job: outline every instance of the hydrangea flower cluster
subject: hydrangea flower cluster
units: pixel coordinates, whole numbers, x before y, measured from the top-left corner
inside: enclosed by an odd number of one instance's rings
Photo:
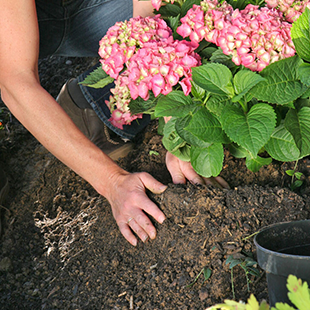
[[[189,37],[191,41],[198,43],[204,39],[210,42],[216,43],[216,39],[223,28],[229,26],[229,22],[234,9],[225,1],[221,4],[216,0],[203,0],[200,5],[193,5],[193,8],[189,9],[187,13],[181,20],[182,25],[178,27],[177,32],[183,37]]]
[[[203,39],[213,43],[222,48],[224,54],[228,55],[232,55],[232,61],[237,65],[243,65],[253,71],[260,71],[271,63],[281,59],[293,56],[295,53],[294,45],[291,39],[290,34],[291,24],[285,21],[281,12],[275,9],[271,9],[266,7],[261,8],[250,4],[243,10],[233,10],[225,1],[220,5],[217,0],[203,0],[200,6],[194,5],[181,20],[182,24],[176,31],[183,37],[188,37],[195,42],[199,42]]]
[[[307,6],[310,10],[310,1],[308,0],[303,1],[285,0],[266,0],[265,2],[269,8],[275,8],[282,12],[285,17],[287,21],[292,23],[298,19],[300,15],[304,12],[304,11]]]
[[[118,128],[123,129],[123,125],[129,125],[133,121],[138,118],[142,118],[142,114],[131,115],[129,108],[129,104],[132,99],[130,95],[130,91],[126,84],[124,84],[125,80],[121,76],[115,80],[115,88],[110,90],[112,94],[109,101],[106,99],[106,103],[109,108],[111,112],[111,116],[109,120],[113,126]]]
[[[152,91],[156,97],[160,94],[166,95],[172,91],[172,87],[179,83],[187,96],[191,90],[191,68],[201,64],[199,55],[193,51],[198,47],[198,43],[174,40],[170,32],[165,26],[158,16],[143,18],[135,18],[123,23],[118,23],[116,27],[112,27],[106,36],[100,43],[100,55],[103,69],[108,74],[115,79],[115,88],[111,90],[112,95],[109,101],[106,102],[111,112],[110,122],[115,126],[122,129],[124,125],[128,125],[134,120],[143,116],[141,115],[130,115],[129,102],[133,99],[137,99],[139,96],[145,100],[149,99],[149,91]],[[113,45],[109,50],[109,44]],[[122,30],[123,35],[119,32]],[[115,39],[112,34],[116,35]]]
[[[144,18],[140,17],[133,18],[128,21],[123,22],[119,22],[110,28],[106,34],[99,43],[99,53],[101,60],[103,70],[113,78],[117,78],[119,74],[123,69],[125,64],[132,56],[135,52],[137,48],[141,48],[146,42],[153,41],[164,40],[168,38],[172,35],[171,29],[167,26],[166,22],[158,17],[161,15],[155,15],[157,16]]]

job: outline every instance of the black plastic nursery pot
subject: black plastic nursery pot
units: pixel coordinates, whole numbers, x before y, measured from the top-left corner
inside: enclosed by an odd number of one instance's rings
[[[266,271],[269,300],[270,305],[274,306],[276,302],[283,302],[291,304],[287,295],[288,291],[286,286],[288,275],[292,274],[305,281],[310,285],[310,220],[303,220],[299,221],[287,222],[273,225],[267,227],[255,236],[254,241],[257,251],[257,258],[259,266]]]

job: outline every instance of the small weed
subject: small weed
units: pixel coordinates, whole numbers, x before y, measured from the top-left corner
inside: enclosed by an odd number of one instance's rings
[[[234,310],[238,309],[243,310],[295,310],[295,308],[291,306],[286,303],[279,302],[275,304],[275,307],[270,307],[264,299],[260,304],[252,293],[246,304],[242,301],[238,302],[231,300],[225,300],[224,303],[215,305],[208,308],[205,310],[215,310],[219,309],[226,310]],[[289,274],[287,281],[288,297],[291,302],[297,309],[302,310],[310,310],[310,291],[308,288],[308,283],[303,281],[295,276]]]
[[[229,264],[229,268],[231,269],[231,283],[232,287],[233,299],[235,299],[234,281],[233,276],[233,268],[238,265],[244,270],[247,282],[247,289],[249,293],[250,291],[250,286],[251,281],[249,278],[249,274],[257,277],[258,276],[260,275],[259,271],[256,267],[257,263],[254,259],[250,257],[246,257],[242,259],[236,259],[231,255],[226,259],[226,264]]]
[[[186,286],[186,287],[190,287],[194,285],[197,281],[201,274],[203,273],[204,278],[204,282],[202,283],[204,283],[210,278],[212,273],[211,269],[210,269],[206,267],[204,267],[199,273],[196,277],[193,282]]]
[[[158,156],[160,154],[156,151],[150,150],[149,153],[150,157],[152,155]]]
[[[303,173],[297,171],[297,167],[298,161],[296,161],[295,165],[293,170],[287,170],[285,171],[287,175],[291,176],[291,190],[293,191],[300,187],[303,183],[304,175]]]

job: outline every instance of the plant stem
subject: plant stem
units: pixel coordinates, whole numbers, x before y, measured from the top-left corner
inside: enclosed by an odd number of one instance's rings
[[[206,105],[206,103],[210,97],[211,93],[208,93],[205,98],[203,102],[204,105]]]
[[[241,106],[244,112],[247,113],[248,107],[247,108],[247,103],[245,102],[244,104],[240,99],[238,102]]]
[[[245,271],[245,273],[247,284],[247,291],[250,292],[250,288],[249,284],[250,282],[247,271]]]
[[[291,180],[291,189],[294,183],[294,179],[296,170],[297,170],[298,160],[296,160],[296,161],[293,171],[294,169],[294,173]]]
[[[232,288],[233,298],[235,301],[235,294],[234,287],[233,272],[233,268],[231,268],[231,284]]]

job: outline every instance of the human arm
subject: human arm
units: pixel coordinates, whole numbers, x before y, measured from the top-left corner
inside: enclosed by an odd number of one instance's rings
[[[143,173],[130,174],[122,169],[84,136],[54,99],[40,85],[38,73],[39,37],[35,4],[35,0],[22,0],[10,1],[0,0],[0,81],[1,97],[10,110],[21,123],[52,153],[65,164],[86,180],[102,195],[107,198],[111,205],[112,211],[121,232],[130,243],[135,245],[137,240],[132,230],[143,240],[148,236],[153,239],[156,233],[154,227],[146,213],[150,215],[160,223],[165,219],[164,215],[153,202],[148,199],[145,193],[145,187],[156,193],[161,193],[166,187],[147,174]],[[130,218],[134,219],[129,226],[127,222]]]

